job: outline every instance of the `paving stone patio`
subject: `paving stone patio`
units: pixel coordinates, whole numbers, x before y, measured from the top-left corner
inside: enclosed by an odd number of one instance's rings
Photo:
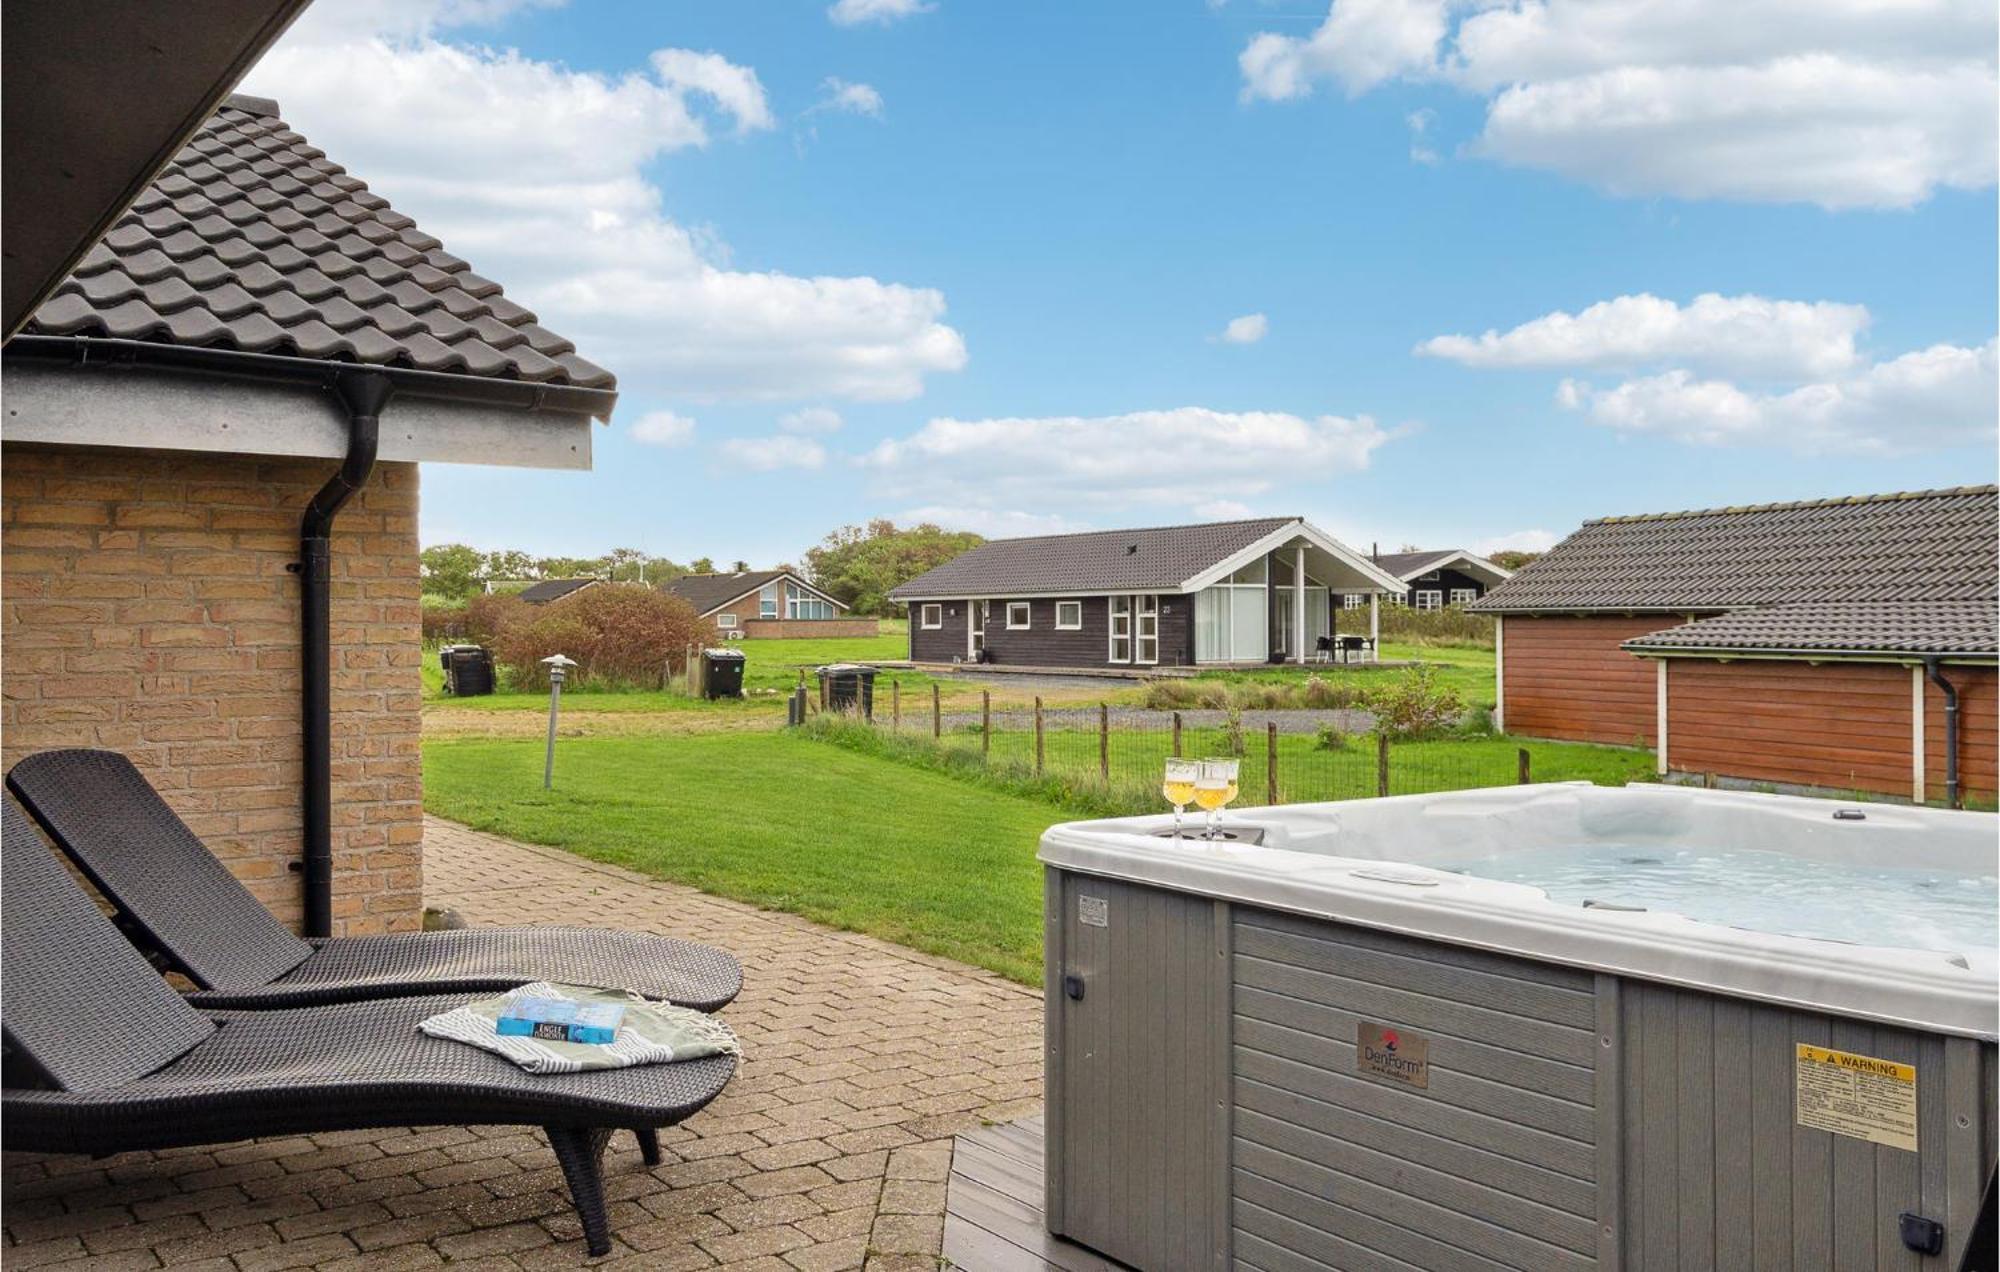
[[[615,1249],[605,1260],[588,1260],[553,1157],[534,1130],[454,1127],[312,1135],[101,1159],[6,1155],[4,1267],[195,1268],[220,1272],[276,1272],[280,1269],[551,1268],[687,1269],[720,1266],[764,1272],[938,1269],[953,1134],[1040,1109],[1040,995],[988,972],[431,818],[425,834],[425,898],[476,925],[541,921],[612,925],[725,945],[744,962],[747,986],[725,1015],[745,1044],[744,1066],[726,1094],[688,1123],[661,1133],[666,1164],[646,1169],[629,1134],[616,1136],[606,1162]]]

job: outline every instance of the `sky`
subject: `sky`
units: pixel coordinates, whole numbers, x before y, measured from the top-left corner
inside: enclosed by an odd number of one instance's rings
[[[581,556],[627,546],[676,559],[789,563],[835,527],[880,516],[1003,535],[1301,514],[1353,545],[1541,549],[1595,516],[1992,482],[1996,441],[1996,8],[1987,0],[1341,0],[1017,0],[765,0],[319,0],[245,80],[298,130],[619,378],[620,401],[586,474],[458,464],[424,466],[422,538]]]

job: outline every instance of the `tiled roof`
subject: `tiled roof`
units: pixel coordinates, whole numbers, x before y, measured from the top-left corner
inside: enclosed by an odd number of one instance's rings
[[[1585,525],[1469,608],[1490,613],[1590,610],[1677,611],[1823,602],[1993,601],[2000,597],[2000,570],[1996,570],[1996,487],[1986,486],[1596,520]]]
[[[36,313],[24,332],[35,335],[101,337],[324,360],[338,360],[468,376],[609,390],[616,384],[612,373],[578,356],[571,342],[539,325],[534,313],[504,297],[500,285],[480,275],[284,124],[269,100],[236,95],[226,101]]]
[[[1759,652],[1892,653],[1995,656],[2000,653],[2000,621],[1995,601],[1990,599],[1852,602],[1802,602],[1731,612],[1674,627],[1623,642],[1626,649],[1641,653],[1685,650]]]
[[[532,584],[517,594],[520,599],[531,604],[543,604],[564,598],[600,581],[594,578],[576,578],[545,580]]]
[[[688,600],[700,615],[778,579],[789,576],[785,570],[768,570],[725,574],[686,575],[661,585],[662,590]]]
[[[1298,519],[1279,517],[1203,524],[1065,534],[990,541],[890,591],[891,599],[1003,595],[1026,593],[1087,593],[1124,590],[1170,590]]]

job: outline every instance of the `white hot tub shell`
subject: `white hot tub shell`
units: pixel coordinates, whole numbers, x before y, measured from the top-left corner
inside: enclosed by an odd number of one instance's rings
[[[1145,1270],[1222,1267],[1841,1269],[1954,1267],[1994,1163],[1995,1035],[2000,1023],[1995,951],[1874,947],[1727,927],[1660,910],[1597,909],[1552,900],[1540,890],[1437,868],[1524,850],[1602,844],[1780,852],[1810,865],[1889,863],[1975,878],[1995,873],[1996,822],[1986,815],[1669,787],[1566,784],[1266,809],[1228,819],[1261,841],[1210,845],[1162,838],[1166,816],[1056,825],[1042,839],[1047,876],[1048,1213],[1051,1230]]]

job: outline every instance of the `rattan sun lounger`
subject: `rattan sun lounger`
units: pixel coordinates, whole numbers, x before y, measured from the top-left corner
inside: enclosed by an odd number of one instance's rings
[[[9,1078],[0,1100],[9,1150],[102,1154],[276,1135],[419,1125],[526,1125],[543,1127],[564,1173],[592,1255],[610,1252],[601,1158],[611,1128],[656,1128],[678,1123],[716,1098],[736,1070],[733,1056],[552,1077],[529,1075],[496,1054],[419,1033],[418,1021],[466,1001],[463,996],[419,997],[253,1012],[203,1012],[175,993],[89,899],[12,804],[0,801],[4,891],[0,891],[0,1031],[4,1031]]]
[[[617,930],[568,927],[508,927],[303,940],[282,926],[203,844],[126,758],[112,751],[73,749],[39,752],[15,764],[6,784],[57,844],[117,909],[127,936],[199,987],[188,997],[203,1009],[261,1009],[412,995],[495,991],[538,980],[624,989],[705,1011],[719,1010],[741,990],[741,966],[727,952],[700,944]]]

